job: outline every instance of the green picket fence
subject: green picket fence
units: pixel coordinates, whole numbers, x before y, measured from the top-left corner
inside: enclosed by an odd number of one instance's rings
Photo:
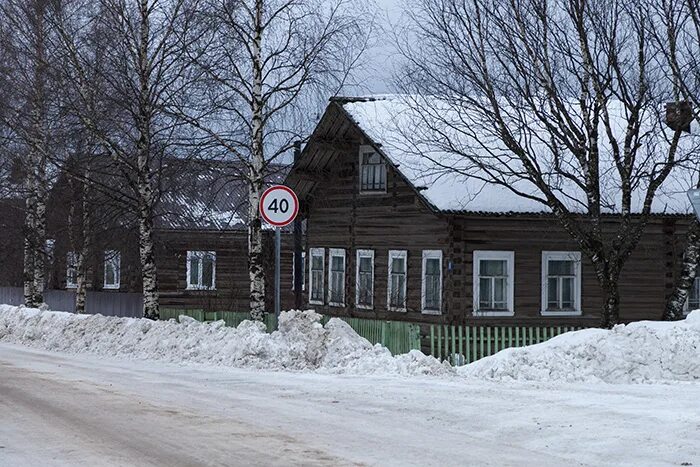
[[[526,346],[540,343],[566,332],[582,329],[582,327],[566,326],[476,326],[430,325],[429,337],[431,355],[441,360],[447,360],[455,366],[467,364],[484,357],[492,355],[505,348]]]
[[[392,321],[384,321],[356,318],[339,318],[347,323],[360,335],[374,344],[380,343],[386,347],[394,354],[406,353],[413,349],[421,349],[420,328],[417,324]],[[224,320],[226,326],[237,327],[242,321],[250,319],[249,313],[243,312],[206,312],[201,309],[160,308],[160,317],[164,320],[173,319],[178,320],[179,315],[185,315],[202,322]],[[277,317],[272,314],[266,314],[264,320],[269,333],[277,329]],[[331,317],[323,316],[321,322],[325,325]]]
[[[369,341],[373,344],[379,343],[388,348],[394,355],[406,353],[412,349],[421,349],[420,326],[416,324],[397,321],[385,321],[369,319],[340,317],[340,319],[349,324],[355,332]],[[324,324],[331,318],[324,316],[321,322]]]
[[[509,347],[520,347],[540,343],[562,333],[582,329],[582,327],[566,326],[463,326],[430,324],[429,335],[423,336],[430,344],[430,354],[439,359],[448,361],[455,366],[470,363]],[[413,349],[421,349],[421,328],[419,324],[396,321],[386,321],[358,318],[340,317],[353,328],[353,330],[373,344],[379,343],[388,348],[394,355],[406,353]],[[244,320],[251,319],[248,312],[209,312],[199,309],[161,308],[160,315],[163,320],[173,319],[177,320],[180,315],[186,315],[203,322],[223,320],[227,326],[236,327]],[[277,329],[277,317],[272,314],[266,314],[264,320],[268,333]],[[331,317],[323,316],[321,322],[325,325]]]
[[[165,320],[174,319],[177,321],[180,315],[188,316],[200,322],[211,322],[221,320],[225,322],[226,326],[237,327],[242,321],[250,319],[250,314],[246,312],[214,311],[205,311],[201,309],[189,309],[167,308],[160,308],[160,319]],[[263,321],[268,331],[271,332],[277,329],[277,317],[273,314],[266,314]]]

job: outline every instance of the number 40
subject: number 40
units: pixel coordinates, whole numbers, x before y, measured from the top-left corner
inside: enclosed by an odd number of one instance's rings
[[[288,212],[289,208],[289,201],[286,199],[277,200],[279,199],[273,199],[271,203],[268,206],[268,210],[275,213],[281,212],[283,214]]]

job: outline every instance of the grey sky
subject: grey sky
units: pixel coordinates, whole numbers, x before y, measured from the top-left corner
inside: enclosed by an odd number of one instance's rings
[[[396,49],[390,36],[391,24],[395,23],[401,18],[403,0],[375,0],[379,10],[377,21],[379,27],[384,28],[383,32],[379,31],[376,43],[366,54],[367,69],[358,75],[360,89],[354,92],[358,94],[370,94],[391,92],[391,79],[394,68],[399,64]]]

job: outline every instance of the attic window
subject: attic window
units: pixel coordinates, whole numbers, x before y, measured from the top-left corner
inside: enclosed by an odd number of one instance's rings
[[[386,192],[386,166],[380,155],[370,146],[361,146],[360,151],[360,192]]]

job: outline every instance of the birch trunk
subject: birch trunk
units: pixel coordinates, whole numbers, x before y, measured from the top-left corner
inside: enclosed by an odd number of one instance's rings
[[[154,236],[153,218],[154,196],[151,168],[151,127],[153,115],[150,92],[152,65],[149,55],[150,31],[150,18],[151,10],[147,0],[141,0],[139,5],[141,21],[139,35],[138,64],[139,89],[138,104],[137,126],[139,137],[136,145],[137,157],[137,182],[139,202],[139,247],[143,287],[143,309],[144,317],[155,320],[159,319],[159,297],[157,279],[157,269],[155,261]]]
[[[663,316],[663,320],[678,320],[683,319],[685,307],[688,298],[689,292],[694,283],[697,273],[697,268],[700,261],[700,225],[696,218],[689,227],[686,237],[686,245],[682,262],[680,276],[676,284],[673,292],[667,301]]]
[[[34,281],[34,272],[36,257],[36,249],[34,246],[35,238],[34,234],[35,224],[35,197],[32,193],[32,188],[28,186],[27,190],[28,194],[25,206],[26,208],[24,226],[23,259],[23,274],[24,304],[28,307],[36,307],[35,300]]]
[[[46,269],[46,188],[46,179],[44,167],[44,162],[41,161],[39,171],[39,181],[37,191],[38,194],[35,207],[36,210],[35,215],[35,259],[33,275],[33,280],[34,306],[41,306],[44,302],[44,297]]]
[[[84,313],[86,308],[87,280],[88,273],[87,260],[89,252],[89,244],[91,240],[91,225],[89,199],[90,195],[86,181],[90,179],[89,167],[85,174],[85,180],[82,184],[83,189],[82,194],[81,229],[81,246],[77,256],[77,269],[76,288],[75,309],[76,313],[80,314]]]
[[[143,303],[144,317],[155,320],[159,319],[159,296],[157,282],[157,269],[155,260],[153,216],[154,197],[148,154],[150,146],[148,125],[146,124],[138,143],[138,179],[139,201],[139,247],[143,287]]]
[[[264,183],[263,115],[262,88],[262,68],[261,47],[263,28],[262,22],[263,0],[256,0],[255,33],[252,50],[253,81],[251,107],[252,115],[251,137],[252,143],[249,176],[249,223],[248,228],[249,254],[250,297],[251,318],[259,321],[263,319],[265,311],[265,279],[261,220],[259,210],[259,205]]]

